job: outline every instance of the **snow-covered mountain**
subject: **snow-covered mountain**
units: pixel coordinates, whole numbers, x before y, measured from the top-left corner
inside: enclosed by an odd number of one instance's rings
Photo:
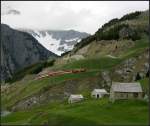
[[[66,52],[72,50],[75,44],[79,42],[80,42],[81,39],[86,37],[90,35],[84,32],[80,32],[73,30],[56,30],[58,31],[50,30],[30,30],[24,29],[20,29],[18,30],[24,31],[29,33],[41,43],[45,48],[58,55],[62,55],[61,54]]]
[[[26,17],[30,17],[31,15],[28,13],[23,12],[18,9],[19,8],[14,8],[13,6],[5,5],[3,3],[2,7],[1,16],[1,23],[6,24],[17,30],[18,30],[22,31],[27,32],[30,34],[40,43],[47,49],[52,52],[58,55],[62,55],[61,54],[66,52],[72,50],[75,44],[79,42],[80,42],[81,39],[86,37],[90,35],[88,34],[83,32],[79,32],[74,30],[50,30],[52,29],[44,30],[40,26],[36,29],[40,29],[38,30],[34,30],[37,28],[33,27],[30,30],[30,27],[28,27],[32,24],[29,20],[29,22],[22,23],[25,19],[26,21]]]

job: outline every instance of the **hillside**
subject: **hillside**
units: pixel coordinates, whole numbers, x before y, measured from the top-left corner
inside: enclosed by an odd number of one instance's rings
[[[143,36],[144,35],[148,36],[149,34],[148,26],[149,18],[149,11],[144,11],[146,12],[137,12],[129,14],[126,15],[119,19],[113,19],[107,23],[105,24],[99,29],[95,33],[95,34],[88,37],[84,39],[79,43],[76,44],[74,49],[70,52],[69,53],[69,55],[81,54],[86,56],[87,55],[91,54],[92,55],[94,55],[91,51],[95,52],[96,55],[100,55],[99,53],[105,53],[101,55],[103,55],[114,53],[112,54],[115,55],[117,54],[114,54],[115,48],[119,48],[121,51],[124,46],[125,46],[125,49],[131,47],[135,43],[132,41],[140,40]],[[106,50],[101,50],[104,47]],[[64,53],[65,57],[68,53],[66,53],[66,55]],[[110,52],[107,52],[105,51],[108,50]],[[95,45],[91,45],[94,44],[95,42]],[[119,53],[121,52],[116,51]],[[121,47],[122,45],[122,49]]]
[[[148,83],[149,71],[149,42],[148,35],[149,15],[149,11],[144,12],[137,12],[125,15],[121,19],[113,20],[105,24],[93,35],[81,40],[72,51],[66,53],[62,56],[55,60],[54,64],[41,70],[38,74],[27,73],[25,77],[18,81],[2,86],[2,90],[1,94],[2,98],[2,110],[12,112],[2,118],[2,124],[52,124],[56,126],[60,125],[64,126],[77,125],[83,126],[92,125],[96,126],[109,124],[118,125],[122,124],[127,125],[148,125],[148,103],[144,100],[121,100],[111,104],[108,97],[99,100],[91,99],[90,96],[91,91],[96,88],[105,88],[109,93],[110,87],[113,81],[124,82],[140,82],[144,92],[144,95],[149,95]],[[39,79],[35,79],[39,76],[47,72],[53,72],[63,70],[72,70],[81,69],[81,68],[86,70],[84,72],[63,74],[61,75],[55,75]],[[83,94],[85,100],[79,103],[72,104],[68,104],[67,100],[70,94]],[[28,71],[34,67],[30,67],[22,71],[23,72]],[[116,34],[113,34],[114,30]]]
[[[22,32],[15,30],[4,24],[1,24],[1,69],[0,67],[1,75],[1,80],[3,81],[7,79],[12,78],[12,75],[19,70],[30,65],[49,58],[54,58],[58,56],[47,50],[40,44],[30,35],[28,33]]]

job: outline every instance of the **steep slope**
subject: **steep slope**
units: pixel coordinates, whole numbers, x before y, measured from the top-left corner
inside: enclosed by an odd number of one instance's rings
[[[88,37],[84,39],[79,43],[77,43],[72,51],[68,53],[65,55],[70,54],[68,55],[82,54],[86,56],[100,55],[100,52],[105,53],[105,55],[113,53],[113,55],[116,55],[115,50],[116,49],[118,53],[118,54],[125,50],[133,46],[135,40],[140,40],[144,34],[145,35],[148,36],[149,34],[149,11],[144,11],[146,12],[136,12],[129,14],[126,15],[119,19],[113,19],[107,23],[105,24],[95,32],[95,34]],[[104,47],[108,48],[105,50],[102,48]]]
[[[0,69],[1,73],[1,80],[5,80],[9,78],[11,78],[14,73],[15,72],[27,66],[49,58],[55,58],[56,56],[55,54],[47,50],[41,45],[30,35],[28,33],[22,32],[12,29],[8,26],[4,24],[1,24],[1,65]]]
[[[19,30],[27,32],[30,34],[36,39],[46,48],[50,51],[58,55],[60,55],[65,52],[72,50],[75,44],[77,44],[81,39],[85,38],[90,35],[89,34],[82,32],[75,31],[73,30],[37,30],[23,29],[19,29]]]

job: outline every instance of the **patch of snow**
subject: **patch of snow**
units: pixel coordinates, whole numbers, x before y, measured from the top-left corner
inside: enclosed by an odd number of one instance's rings
[[[69,51],[73,49],[74,45],[68,45],[64,43],[64,44],[59,47],[63,47],[65,49],[63,50]]]
[[[66,42],[77,41],[79,38],[78,37],[76,38],[65,40]]]
[[[78,39],[77,42],[79,43],[81,40],[82,39]]]
[[[64,44],[64,48],[68,50],[72,50],[74,46],[75,45],[69,45],[69,46],[66,44]]]
[[[39,31],[33,31],[38,35],[32,37],[36,38],[36,39],[47,49],[52,52],[53,52],[58,55],[60,56],[62,53],[63,52],[58,50],[58,49],[60,46],[60,41],[62,40],[59,40],[61,39],[57,40],[51,37],[53,36],[51,35],[46,32],[46,34],[43,38],[42,34],[39,33]]]

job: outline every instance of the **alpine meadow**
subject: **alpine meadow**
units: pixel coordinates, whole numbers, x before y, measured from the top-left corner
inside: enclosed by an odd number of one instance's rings
[[[20,10],[19,5],[17,10],[17,3],[15,8],[11,7],[9,3],[1,17],[3,22],[1,22],[1,64],[0,68],[1,74],[1,125],[39,125],[62,126],[86,126],[117,125],[149,125],[149,52],[149,9],[132,11],[125,14],[119,17],[116,15],[111,20],[107,21],[97,28],[94,33],[89,33],[89,31],[83,31],[69,27],[72,30],[64,29],[53,29],[50,27],[46,29],[38,29],[18,27],[17,28],[4,21],[4,16],[18,19],[21,15],[25,13],[25,9]],[[61,12],[57,11],[53,7],[56,16],[61,17]],[[69,17],[69,9],[65,9],[68,16],[67,20],[73,21]],[[62,18],[62,22],[66,24],[71,25]],[[100,20],[102,19],[100,14],[98,14]],[[72,11],[72,17],[75,15]],[[134,1],[135,5],[138,1]],[[81,9],[81,13],[85,14]],[[63,5],[60,4],[60,9]],[[52,11],[48,16],[51,16]],[[121,3],[124,1],[117,1]],[[59,4],[55,5],[59,7]],[[118,11],[113,13],[119,13]],[[45,1],[40,1],[44,3]]]

